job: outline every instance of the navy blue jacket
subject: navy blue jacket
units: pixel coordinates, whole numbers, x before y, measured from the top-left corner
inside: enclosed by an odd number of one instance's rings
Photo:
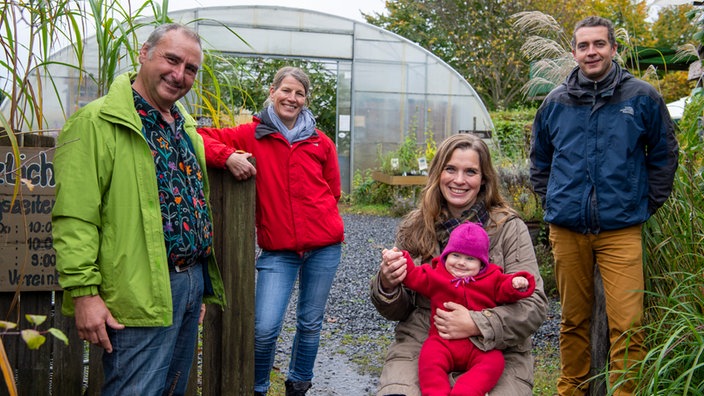
[[[603,231],[620,229],[645,222],[667,199],[671,191],[678,158],[678,146],[674,133],[674,126],[663,99],[651,85],[634,77],[614,62],[612,71],[600,82],[589,81],[575,68],[563,84],[553,90],[542,103],[534,119],[531,152],[531,179],[535,192],[543,199],[544,221],[579,232],[596,234]]]

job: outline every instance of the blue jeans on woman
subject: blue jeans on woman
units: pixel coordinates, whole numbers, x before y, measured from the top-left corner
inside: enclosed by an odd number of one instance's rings
[[[296,331],[292,347],[288,379],[295,382],[312,380],[314,365],[317,353],[325,308],[330,289],[340,261],[341,245],[339,243],[306,252],[302,255],[289,251],[262,251],[256,261],[257,277],[255,300],[255,392],[266,392],[270,384],[269,377],[275,358],[276,344],[296,279],[299,279],[299,292],[296,316]]]
[[[102,395],[133,395],[138,396],[181,395],[185,393],[198,335],[198,324],[204,287],[203,264],[198,263],[181,272],[170,271],[170,278],[173,306],[173,324],[167,327],[127,327],[121,330],[108,329],[108,333],[113,349],[112,353],[103,352],[103,365],[105,380],[102,390]]]

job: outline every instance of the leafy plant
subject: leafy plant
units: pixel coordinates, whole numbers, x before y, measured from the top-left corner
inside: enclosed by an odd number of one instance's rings
[[[704,271],[701,269],[695,273],[673,272],[659,277],[655,280],[675,285],[668,295],[646,292],[652,299],[660,302],[649,309],[649,315],[658,319],[650,322],[645,326],[647,351],[645,358],[618,379],[611,390],[618,389],[626,380],[633,379],[637,387],[635,394],[650,395],[704,395],[704,291],[701,281],[704,276]]]
[[[536,112],[536,108],[529,108],[510,111],[504,111],[492,112],[491,115],[494,125],[494,131],[493,135],[498,147],[501,160],[508,160],[513,163],[518,162],[525,162],[529,155],[532,123]]]
[[[540,198],[533,190],[530,181],[529,169],[527,163],[525,161],[517,163],[505,164],[498,165],[496,168],[501,185],[502,195],[508,200],[511,207],[519,213],[524,220],[529,221],[542,221],[543,212]]]
[[[29,349],[34,350],[38,349],[46,340],[45,334],[49,334],[53,336],[68,345],[68,338],[61,330],[54,328],[50,328],[46,330],[39,330],[38,327],[44,323],[47,317],[44,315],[34,315],[28,314],[24,317],[33,327],[22,330],[13,330],[18,327],[17,323],[5,321],[0,321],[0,329],[4,329],[0,333],[0,337],[11,335],[19,335],[27,345]],[[0,367],[10,395],[17,395],[17,391],[14,379],[14,374],[5,350],[2,338],[0,338]]]
[[[422,146],[418,144],[417,137],[417,133],[418,125],[417,116],[414,116],[411,121],[407,132],[403,140],[396,150],[383,153],[381,144],[378,147],[378,155],[381,166],[381,171],[390,175],[419,175],[426,174],[425,170],[421,170],[419,160],[424,160],[427,166],[433,158],[437,149],[433,131],[426,129],[424,133],[425,142]]]

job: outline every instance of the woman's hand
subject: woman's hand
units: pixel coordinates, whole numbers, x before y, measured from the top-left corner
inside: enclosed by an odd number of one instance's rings
[[[247,160],[253,154],[244,152],[238,150],[230,155],[227,159],[225,164],[227,168],[233,175],[236,179],[241,181],[248,179],[256,174],[256,169],[254,165]]]
[[[382,252],[382,261],[379,274],[382,288],[385,293],[390,293],[398,287],[405,278],[407,273],[406,266],[406,260],[403,256],[403,254],[398,248],[394,247],[393,249],[384,249]]]
[[[440,336],[444,339],[457,339],[468,338],[472,336],[480,335],[481,333],[469,313],[468,309],[461,305],[453,302],[445,302],[444,305],[445,310],[438,308],[434,317],[434,322]]]

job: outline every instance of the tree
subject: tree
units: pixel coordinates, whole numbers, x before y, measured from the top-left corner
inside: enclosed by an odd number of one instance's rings
[[[510,16],[525,7],[527,0],[512,1],[498,0],[418,0],[399,0],[386,2],[388,14],[365,15],[367,22],[399,34],[427,49],[441,58],[468,80],[489,108],[507,108],[515,105],[521,100],[520,89],[528,74],[528,67],[520,57],[518,50],[522,41],[514,34],[509,21]]]
[[[520,54],[520,48],[526,38],[517,34],[512,25],[513,15],[519,12],[536,10],[552,15],[564,32],[570,36],[576,22],[590,15],[601,15],[613,20],[616,26],[638,34],[628,40],[641,40],[641,31],[648,32],[646,0],[592,0],[584,2],[553,0],[396,0],[386,2],[387,12],[383,14],[365,15],[367,22],[391,31],[419,44],[441,58],[468,80],[490,109],[510,108],[522,103],[521,87],[528,80],[529,67],[525,59]]]
[[[648,6],[646,0],[598,0],[593,2],[593,14],[605,17],[611,20],[617,30],[628,32],[627,42],[622,44],[632,45],[633,46],[650,45],[650,29],[651,23],[647,22],[648,16]]]
[[[690,21],[687,15],[693,10],[693,6],[689,4],[666,7],[659,11],[658,18],[654,23],[652,27],[652,32],[655,40],[654,45],[658,47],[677,48],[685,44],[691,43],[695,43],[694,35],[697,30],[696,25]]]

